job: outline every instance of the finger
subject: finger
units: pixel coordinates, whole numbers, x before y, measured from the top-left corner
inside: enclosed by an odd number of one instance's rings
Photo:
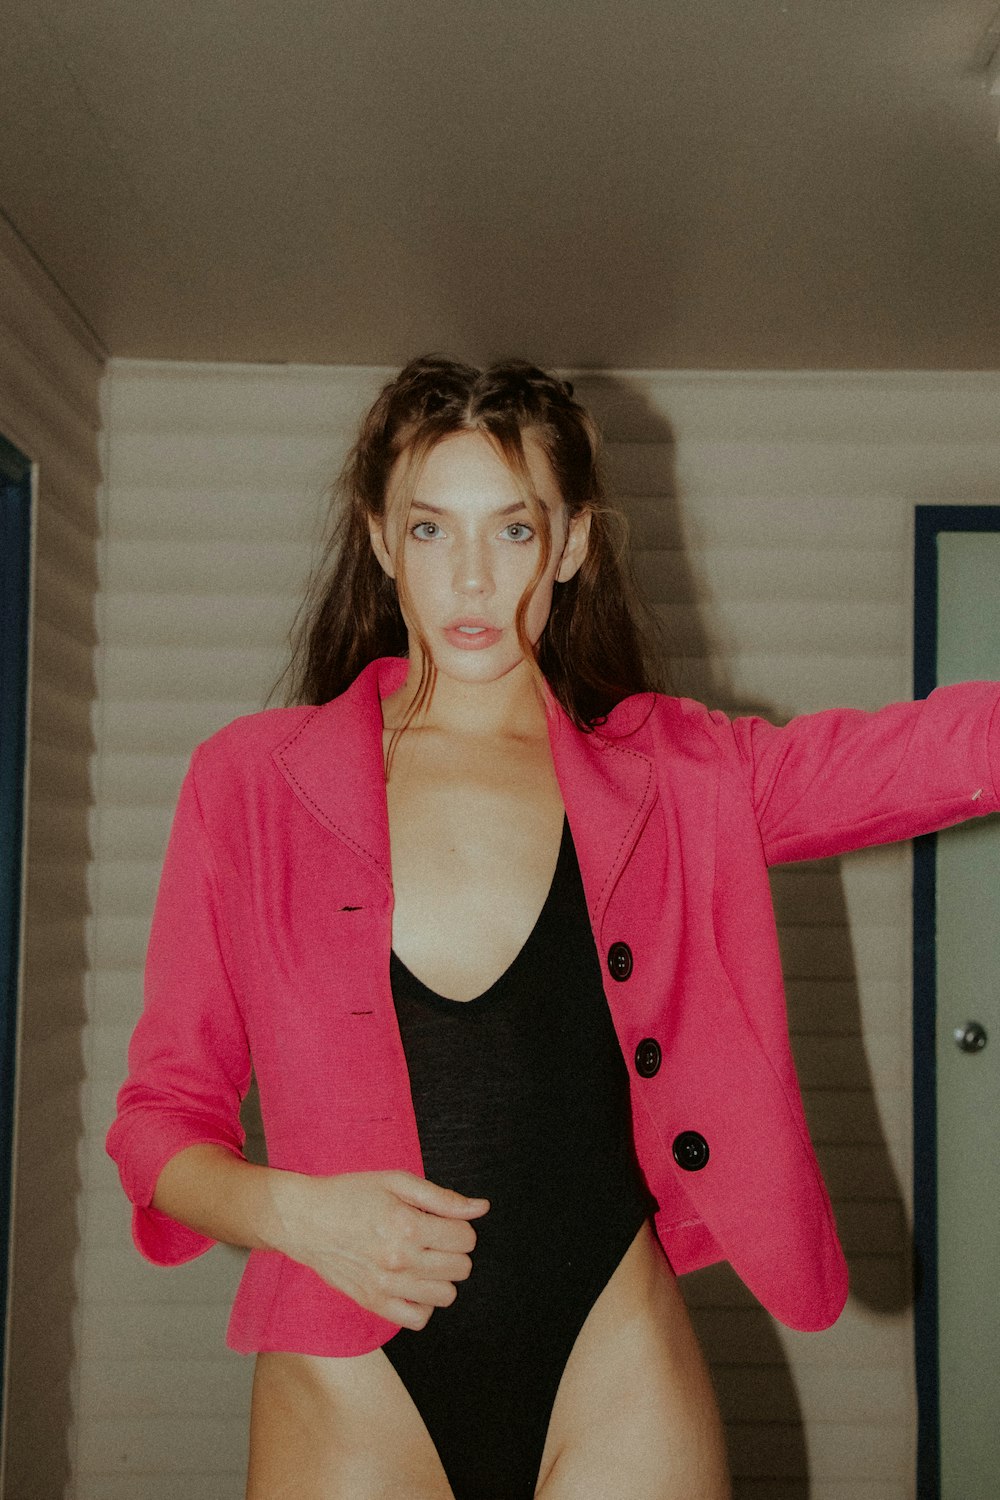
[[[467,1219],[480,1216],[489,1210],[489,1201],[483,1198],[472,1198],[409,1173],[399,1172],[390,1174],[390,1185],[393,1191],[406,1202],[428,1213],[452,1219]]]
[[[435,1280],[466,1280],[471,1272],[471,1260],[468,1252],[447,1247],[443,1248],[414,1241],[407,1245],[386,1246],[373,1259],[382,1276],[392,1277],[407,1276]],[[435,1222],[432,1216],[420,1215],[421,1226]]]
[[[419,1266],[420,1274],[430,1280],[454,1282],[467,1280],[472,1271],[472,1259],[466,1254],[451,1254],[430,1250],[424,1253]]]
[[[389,1298],[375,1310],[382,1316],[388,1320],[415,1331],[423,1330],[435,1308],[427,1304],[417,1304],[397,1298]]]
[[[391,1297],[406,1302],[431,1307],[447,1307],[453,1305],[457,1294],[455,1285],[450,1280],[418,1277],[406,1277],[400,1276],[393,1279]]]
[[[424,1213],[421,1217],[419,1232],[420,1241],[426,1249],[452,1254],[470,1255],[477,1244],[476,1231],[468,1221],[457,1219],[447,1219]]]

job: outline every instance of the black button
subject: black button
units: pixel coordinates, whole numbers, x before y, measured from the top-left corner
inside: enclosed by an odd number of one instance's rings
[[[635,1064],[636,1070],[640,1077],[651,1078],[658,1072],[661,1062],[661,1049],[657,1041],[652,1038],[645,1038],[638,1044],[635,1054]]]
[[[672,1150],[675,1161],[684,1171],[698,1171],[707,1164],[710,1154],[707,1141],[700,1133],[693,1131],[683,1131],[673,1141]]]
[[[620,982],[628,979],[632,971],[633,965],[632,953],[628,945],[624,942],[616,941],[610,947],[607,958],[608,968],[611,975],[615,980]]]

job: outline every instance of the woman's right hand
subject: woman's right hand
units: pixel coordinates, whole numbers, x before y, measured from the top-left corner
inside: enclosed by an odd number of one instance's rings
[[[280,1172],[273,1181],[274,1203],[281,1226],[279,1250],[317,1272],[323,1279],[367,1309],[392,1322],[418,1331],[426,1325],[435,1307],[449,1306],[456,1298],[456,1284],[470,1276],[476,1233],[469,1221],[488,1212],[488,1200],[470,1198],[404,1171],[381,1171],[315,1177]]]

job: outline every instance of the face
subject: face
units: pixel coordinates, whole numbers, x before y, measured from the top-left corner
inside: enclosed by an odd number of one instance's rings
[[[420,477],[407,518],[398,502],[401,463],[390,477],[385,523],[370,518],[372,544],[381,565],[392,578],[400,529],[405,521],[404,568],[413,619],[408,618],[411,660],[420,653],[413,626],[419,623],[438,671],[463,681],[493,681],[524,661],[515,626],[516,607],[534,575],[542,545],[514,477],[485,436],[470,431],[449,436],[431,450]],[[540,638],[549,614],[554,583],[572,578],[585,557],[590,515],[584,512],[570,523],[550,467],[540,447],[528,437],[524,447],[535,491],[548,511],[552,532],[551,558],[527,608],[526,630],[533,644]]]

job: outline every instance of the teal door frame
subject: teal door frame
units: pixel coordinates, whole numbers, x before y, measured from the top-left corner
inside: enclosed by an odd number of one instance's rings
[[[9,1276],[11,1194],[22,886],[22,856],[26,754],[32,507],[31,463],[19,450],[0,436],[0,1236],[0,1371],[4,1369]],[[4,1393],[0,1382],[0,1418]]]
[[[921,1500],[941,1500],[941,1478],[938,1247],[936,1022],[937,1018],[936,887],[936,835],[930,835],[914,840],[913,899],[913,1069],[915,1349],[918,1416],[917,1492]],[[928,505],[915,508],[914,593],[914,697],[925,698],[938,684],[938,536],[943,532],[1000,532],[1000,505]]]

